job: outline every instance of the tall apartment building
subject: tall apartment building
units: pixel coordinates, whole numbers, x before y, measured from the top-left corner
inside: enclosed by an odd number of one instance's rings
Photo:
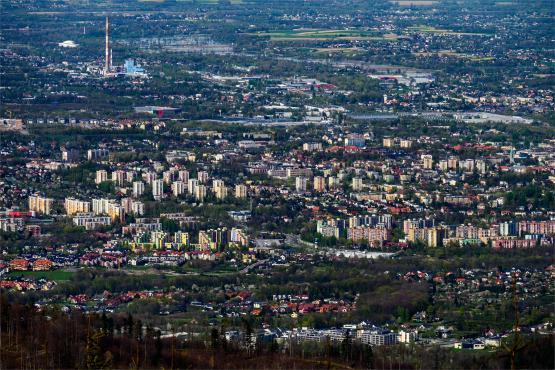
[[[125,209],[123,205],[118,204],[115,200],[103,198],[98,199],[92,199],[92,213],[96,215],[109,215],[113,219],[118,218],[123,219],[125,215]],[[127,197],[123,199],[128,199]]]
[[[197,174],[197,179],[199,182],[200,183],[204,184],[208,182],[209,176],[209,175],[207,171],[199,171]]]
[[[384,137],[382,142],[384,147],[393,147],[395,144],[394,138],[390,137]]]
[[[140,216],[144,215],[145,211],[145,207],[143,202],[139,201],[133,201],[131,207],[131,213],[135,215]]]
[[[98,184],[99,184],[108,180],[108,175],[106,170],[97,170],[96,172],[95,183]]]
[[[486,161],[479,159],[480,160],[476,160],[476,169],[479,174],[486,174],[487,170],[487,166]]]
[[[247,196],[247,186],[246,186],[242,184],[239,184],[235,186],[235,197],[238,198],[246,198]]]
[[[194,195],[196,190],[196,188],[199,184],[199,181],[196,179],[189,179],[188,182],[188,188],[187,186],[188,192],[189,194]]]
[[[355,241],[364,240],[368,241],[372,245],[382,245],[384,241],[390,240],[390,232],[388,229],[381,227],[368,227],[360,226],[362,227],[349,228],[347,231],[347,239]]]
[[[173,168],[167,171],[164,171],[162,176],[164,183],[169,184],[170,184],[175,180],[176,180],[178,175],[176,169]]]
[[[152,182],[152,194],[154,199],[158,201],[162,199],[164,190],[164,183],[162,179],[157,179]]]
[[[34,196],[29,196],[28,201],[29,210],[48,215],[51,213],[53,204],[54,203],[54,199],[44,197],[37,195],[32,195]]]
[[[62,161],[67,162],[75,162],[79,161],[80,157],[80,151],[76,149],[68,149],[64,148],[62,151]]]
[[[411,148],[412,146],[412,141],[407,139],[401,139],[400,142],[400,147],[406,149]]]
[[[315,178],[314,176],[314,191],[319,192],[324,192],[326,189],[326,183],[325,178],[320,176],[316,176]]]
[[[458,157],[454,156],[450,156],[447,160],[447,166],[449,170],[456,170],[458,169],[459,159]]]
[[[432,155],[426,154],[421,156],[421,159],[423,163],[423,168],[426,169],[430,170],[433,169],[433,159]]]
[[[202,185],[197,185],[194,191],[195,199],[201,202],[203,202],[205,198],[207,193],[206,188],[206,186]]]
[[[314,143],[304,143],[303,146],[303,151],[322,151],[322,143],[318,143],[316,142]]]
[[[109,156],[109,151],[106,149],[89,149],[87,152],[87,160],[92,161],[92,160],[103,159]]]
[[[215,179],[212,183],[212,190],[215,194],[217,190],[219,188],[225,187],[225,184],[223,180]]]
[[[145,186],[143,182],[141,181],[137,181],[133,182],[133,195],[136,199],[137,198],[143,195],[145,188]]]
[[[189,172],[186,170],[179,170],[178,173],[178,179],[186,184],[188,184],[187,183],[189,179]]]
[[[150,171],[142,174],[142,177],[145,182],[150,185],[157,179],[157,174],[154,172],[150,172]]]
[[[78,213],[89,213],[91,208],[91,203],[87,201],[83,201],[73,198],[65,198],[64,207],[67,215],[70,216],[74,215]]]
[[[305,192],[307,187],[307,179],[304,177],[297,177],[295,180],[295,187],[297,192]]]
[[[186,188],[186,184],[182,181],[176,181],[172,183],[171,187],[172,193],[175,197],[179,197],[180,196],[185,192]]]
[[[112,180],[116,185],[121,187],[124,186],[127,176],[126,177],[126,172],[122,170],[115,170],[117,171],[113,171],[111,175]]]
[[[340,181],[337,177],[331,176],[329,177],[328,178],[328,187],[331,191],[340,187]]]
[[[117,219],[122,220],[124,220],[125,216],[125,212],[124,208],[116,203],[109,203],[108,206],[107,213],[109,217],[113,220]]]
[[[226,198],[228,194],[228,191],[227,187],[223,186],[219,186],[214,189],[214,193],[216,198],[221,200]]]
[[[352,180],[352,190],[355,191],[359,191],[363,189],[363,182],[362,178],[356,177],[355,176]]]

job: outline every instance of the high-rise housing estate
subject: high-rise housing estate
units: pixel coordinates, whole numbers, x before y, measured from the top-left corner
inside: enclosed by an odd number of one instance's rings
[[[74,215],[78,213],[89,213],[91,209],[91,203],[87,201],[83,201],[73,198],[65,198],[64,207],[67,215],[70,216]]]
[[[204,199],[206,196],[206,186],[202,185],[199,185],[195,186],[194,194],[196,199],[201,202],[205,200]]]
[[[447,171],[448,169],[448,161],[446,160],[440,160],[438,165],[440,170],[443,171]]]
[[[155,200],[161,200],[163,196],[163,191],[164,183],[162,179],[157,179],[152,182],[152,194]]]
[[[140,201],[133,201],[132,204],[131,208],[131,212],[136,215],[141,216],[144,214],[145,210],[144,207],[145,209],[144,203]]]
[[[95,183],[98,184],[99,184],[108,180],[108,175],[106,170],[97,170],[96,172]]]
[[[153,181],[155,181],[157,178],[157,174],[154,172],[150,172],[150,171],[142,174],[142,177],[145,182],[150,185],[152,185]]]
[[[43,197],[38,195],[32,195],[34,196],[29,196],[28,201],[29,210],[34,211],[38,213],[42,213],[47,215],[51,213],[54,200],[50,198]]]
[[[132,207],[133,199],[129,197],[124,197],[126,198],[122,198],[120,203],[126,213],[132,213]]]
[[[79,160],[80,156],[80,151],[76,149],[70,149],[64,148],[62,151],[62,161],[67,162],[76,162]]]
[[[394,139],[390,137],[384,137],[383,140],[383,146],[386,147],[393,147],[394,145]]]
[[[172,183],[171,188],[172,192],[175,197],[178,197],[184,193],[186,189],[186,184],[182,181],[176,181]]]
[[[110,152],[106,149],[89,149],[87,152],[87,160],[91,161],[93,160],[102,159],[108,157],[109,153]]]
[[[362,178],[358,177],[354,177],[352,180],[352,190],[355,191],[359,191],[363,189],[363,183]]]
[[[433,159],[432,155],[426,154],[425,154],[421,156],[421,157],[423,165],[423,168],[426,169],[430,170],[433,169]]]
[[[199,183],[200,182],[196,179],[189,179],[188,182],[188,193],[192,195],[196,194],[195,193],[195,190]]]
[[[145,186],[143,182],[141,181],[136,181],[134,182],[133,183],[133,196],[136,198],[141,197],[144,192]]]
[[[189,177],[189,172],[186,170],[179,170],[178,173],[178,179],[186,184],[188,183]]]
[[[110,199],[103,198],[99,199],[92,199],[92,212],[96,215],[100,215],[104,214],[110,216],[113,220],[117,218],[123,220],[125,216],[125,207],[120,204],[116,201]]]
[[[164,182],[169,185],[170,184],[177,178],[177,171],[174,169],[169,169],[171,170],[164,171],[162,177]]]
[[[227,197],[227,189],[223,180],[214,180],[213,183],[213,191],[217,199],[223,199]]]
[[[203,184],[207,183],[209,176],[207,171],[199,171],[197,174],[197,178],[199,182],[199,183],[203,183]]]
[[[459,158],[455,156],[450,156],[447,160],[447,165],[448,169],[457,170],[459,162]]]
[[[99,199],[93,199],[92,202],[92,212],[96,215],[107,214],[108,206],[108,205],[111,201],[111,200],[103,198]]]
[[[484,174],[487,172],[487,168],[486,161],[481,159],[477,160],[476,161],[476,168],[477,172],[483,175]]]
[[[238,198],[246,198],[247,196],[247,186],[242,184],[237,184],[235,187],[235,197]]]
[[[338,178],[334,176],[330,176],[329,178],[328,176],[328,188],[331,189],[335,189],[339,187],[340,186],[340,182]]]
[[[411,140],[403,139],[401,140],[400,141],[400,147],[406,149],[411,148],[412,146],[412,142]]]
[[[314,176],[314,191],[318,192],[322,192],[326,190],[326,183],[325,178],[320,176],[316,176],[315,178]]]
[[[117,171],[113,171],[111,175],[112,179],[112,180],[116,185],[121,187],[124,186],[126,179],[126,172],[122,170],[115,170]]]
[[[295,182],[295,187],[297,192],[305,192],[307,188],[307,179],[308,178],[300,176],[302,177],[296,177]]]

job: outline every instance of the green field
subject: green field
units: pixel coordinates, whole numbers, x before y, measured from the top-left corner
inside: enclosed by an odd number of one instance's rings
[[[22,276],[26,277],[43,278],[43,277],[54,281],[65,281],[70,280],[74,273],[62,270],[54,270],[50,271],[12,271],[8,273],[7,277],[17,277]]]
[[[205,5],[208,4],[219,4],[221,0],[196,0],[196,3]],[[244,0],[230,0],[229,2],[232,4],[242,4]],[[193,0],[175,0],[178,2],[193,3]],[[138,0],[143,2],[152,1],[163,2],[166,0]]]
[[[440,1],[436,0],[391,0],[391,2],[396,4],[400,6],[430,6],[435,5]]]
[[[413,26],[406,27],[408,31],[425,33],[430,33],[446,35],[471,36],[480,36],[487,35],[484,33],[458,32],[447,29],[442,29],[431,26],[423,25],[417,25]]]
[[[380,41],[395,40],[399,38],[399,36],[394,34],[389,34],[381,35],[374,31],[355,29],[295,29],[291,30],[278,30],[263,32],[257,32],[252,35],[263,37],[269,37],[273,41],[320,41],[343,40],[361,40]]]

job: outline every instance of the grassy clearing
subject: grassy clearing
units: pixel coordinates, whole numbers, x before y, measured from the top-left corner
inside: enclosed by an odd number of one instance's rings
[[[221,0],[196,0],[197,5],[198,4],[219,4]],[[230,0],[229,2],[234,5],[239,4],[243,4],[245,0]],[[193,0],[174,0],[178,2],[189,3],[193,3]],[[162,2],[166,0],[137,0],[140,1],[158,1]]]
[[[394,3],[400,6],[432,6],[440,2],[437,0],[391,0],[390,2]]]
[[[50,271],[12,271],[8,273],[8,277],[17,277],[21,276],[25,277],[42,278],[46,278],[50,280],[57,281],[66,281],[71,279],[74,273],[72,272],[61,270],[54,270]]]
[[[381,35],[373,31],[353,29],[342,30],[340,29],[294,29],[292,30],[280,30],[264,32],[257,32],[252,35],[263,37],[269,37],[273,41],[321,41],[342,40],[353,41],[357,40],[382,41],[395,40],[401,37],[395,34],[387,34]]]
[[[363,49],[354,47],[350,48],[344,47],[346,48],[319,48],[313,49],[316,53],[321,54],[319,53],[332,54],[337,54],[341,53],[348,54],[353,54],[358,52],[362,52],[365,50]]]
[[[488,34],[481,33],[458,32],[446,29],[437,28],[432,26],[422,25],[417,25],[413,26],[406,27],[408,31],[424,33],[429,33],[445,35],[464,36],[483,36]]]

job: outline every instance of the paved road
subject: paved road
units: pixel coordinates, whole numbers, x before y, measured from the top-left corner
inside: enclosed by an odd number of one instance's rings
[[[241,270],[240,271],[241,274],[245,274],[249,272],[250,270],[255,268],[263,264],[267,261],[267,259],[265,260],[261,260],[254,263],[248,266],[247,266]]]

